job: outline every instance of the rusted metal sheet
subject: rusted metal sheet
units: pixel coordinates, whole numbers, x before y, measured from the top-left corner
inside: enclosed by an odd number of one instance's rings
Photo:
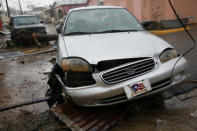
[[[63,122],[70,128],[73,130],[90,131],[106,130],[118,122],[125,116],[129,109],[129,107],[125,105],[113,106],[107,107],[87,108],[79,107],[75,105],[70,102],[65,102],[64,104],[51,108],[52,112]]]

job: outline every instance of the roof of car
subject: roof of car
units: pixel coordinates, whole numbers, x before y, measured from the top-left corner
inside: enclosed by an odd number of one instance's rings
[[[12,16],[13,18],[20,17],[26,17],[35,16],[33,15],[18,15],[16,16]]]
[[[80,7],[71,9],[70,11],[82,10],[91,9],[101,9],[114,8],[119,8],[119,9],[124,7],[116,6],[87,6],[85,7]]]

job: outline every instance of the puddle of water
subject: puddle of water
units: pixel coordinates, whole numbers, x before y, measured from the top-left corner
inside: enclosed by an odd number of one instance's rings
[[[0,53],[0,58],[6,58],[20,56],[24,54],[20,52],[9,52],[7,53]]]
[[[0,97],[1,105],[0,107],[25,101],[44,97],[46,91],[48,87],[47,83],[48,77],[48,75],[45,75],[41,72],[43,72],[47,69],[53,66],[49,61],[48,63],[48,59],[52,57],[54,55],[48,55],[44,56],[42,55],[40,56],[36,56],[23,58],[19,58],[15,60],[5,60],[7,61],[1,63],[0,66],[5,68],[4,69],[5,75],[4,79],[0,82],[0,86],[2,95]],[[38,104],[25,107],[21,108],[23,109],[31,112],[38,113],[46,111],[48,107],[46,103],[40,103],[42,104]]]

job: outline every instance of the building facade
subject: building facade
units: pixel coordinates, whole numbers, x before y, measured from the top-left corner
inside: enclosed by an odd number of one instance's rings
[[[74,8],[87,6],[94,5],[98,5],[101,0],[58,0],[60,1],[55,1],[51,7],[51,8],[46,10],[46,15],[48,19],[52,19],[52,21],[56,21],[60,20],[61,19],[65,16],[66,16],[70,9]],[[55,22],[51,22],[53,23]]]
[[[171,20],[176,19],[176,18],[168,2],[168,0],[104,0],[103,3],[105,5],[111,5],[122,6],[126,8],[140,21],[147,21],[145,20],[152,21],[158,21],[158,22],[162,20]],[[181,18],[189,18],[189,22],[192,23],[197,23],[197,0],[171,0],[178,14]]]

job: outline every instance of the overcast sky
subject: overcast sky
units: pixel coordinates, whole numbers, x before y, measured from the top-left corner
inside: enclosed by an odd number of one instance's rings
[[[28,10],[27,5],[32,4],[33,4],[39,7],[48,5],[53,3],[55,0],[20,0],[23,10]],[[10,7],[17,9],[19,9],[19,7],[18,0],[7,0]],[[6,9],[5,0],[4,0],[0,0],[0,3],[2,1],[3,3],[3,8]]]

